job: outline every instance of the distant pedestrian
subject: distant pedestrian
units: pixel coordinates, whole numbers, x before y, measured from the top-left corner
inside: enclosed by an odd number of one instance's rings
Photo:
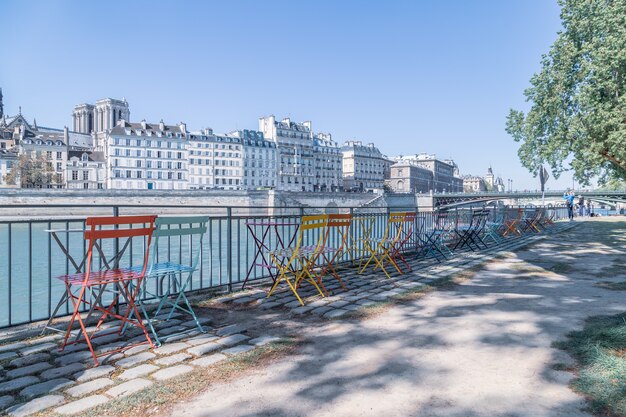
[[[578,213],[580,217],[583,217],[585,213],[584,214],[585,206],[585,200],[583,196],[581,195],[579,195],[578,200]]]
[[[573,192],[569,190],[564,193],[563,197],[566,201],[567,208],[568,212],[568,217],[570,221],[573,220],[574,214],[573,207],[574,209],[574,202],[575,196]]]

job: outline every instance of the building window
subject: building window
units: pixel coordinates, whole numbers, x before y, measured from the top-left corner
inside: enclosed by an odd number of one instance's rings
[[[89,171],[83,171],[83,180],[85,181],[89,180]]]
[[[72,180],[78,180],[78,172],[77,170],[73,170],[72,173]]]

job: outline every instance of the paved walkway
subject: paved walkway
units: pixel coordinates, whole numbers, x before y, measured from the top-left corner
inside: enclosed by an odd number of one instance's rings
[[[226,384],[216,385],[191,402],[175,406],[172,416],[429,416],[461,417],[496,416],[518,417],[559,416],[585,416],[583,399],[567,387],[571,374],[551,369],[554,363],[572,361],[565,354],[549,346],[570,330],[579,328],[589,315],[621,313],[626,307],[624,292],[613,292],[593,285],[599,281],[626,280],[626,220],[604,218],[587,221],[568,231],[538,241],[510,258],[489,264],[471,280],[449,291],[435,292],[422,299],[393,307],[372,319],[323,322],[304,331],[307,343],[296,355],[284,358],[270,367]]]

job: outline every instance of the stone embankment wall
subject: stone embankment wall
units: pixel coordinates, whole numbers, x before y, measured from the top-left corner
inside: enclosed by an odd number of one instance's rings
[[[299,213],[302,207],[306,213],[332,212],[341,207],[406,208],[415,206],[415,196],[392,196],[367,193],[304,193],[265,191],[233,191],[211,190],[168,191],[144,190],[139,191],[123,190],[24,190],[6,189],[0,191],[0,218],[37,218],[80,217],[91,215],[113,215],[115,209],[119,215],[152,213],[157,214],[193,214],[226,215],[229,207],[232,215],[258,215]]]

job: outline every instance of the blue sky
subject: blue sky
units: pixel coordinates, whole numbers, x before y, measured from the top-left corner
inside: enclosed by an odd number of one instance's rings
[[[557,0],[325,1],[88,1],[0,1],[0,37],[3,41],[3,58],[0,62],[0,85],[4,93],[5,113],[16,114],[19,105],[28,118],[36,117],[40,125],[59,127],[70,124],[73,105],[106,97],[125,98],[130,102],[132,120],[184,122],[192,129],[211,127],[219,133],[239,128],[257,128],[257,117],[272,114],[298,121],[312,120],[314,131],[330,132],[339,143],[351,138],[374,143],[388,156],[426,152],[458,161],[462,174],[484,174],[489,165],[506,181],[511,177],[515,189],[536,189],[538,182],[518,163],[517,146],[503,130],[509,107],[527,109],[523,94],[533,73],[538,71],[541,54],[547,52],[560,27]],[[571,186],[571,174],[565,173],[558,182],[551,178],[547,186],[553,189]]]

